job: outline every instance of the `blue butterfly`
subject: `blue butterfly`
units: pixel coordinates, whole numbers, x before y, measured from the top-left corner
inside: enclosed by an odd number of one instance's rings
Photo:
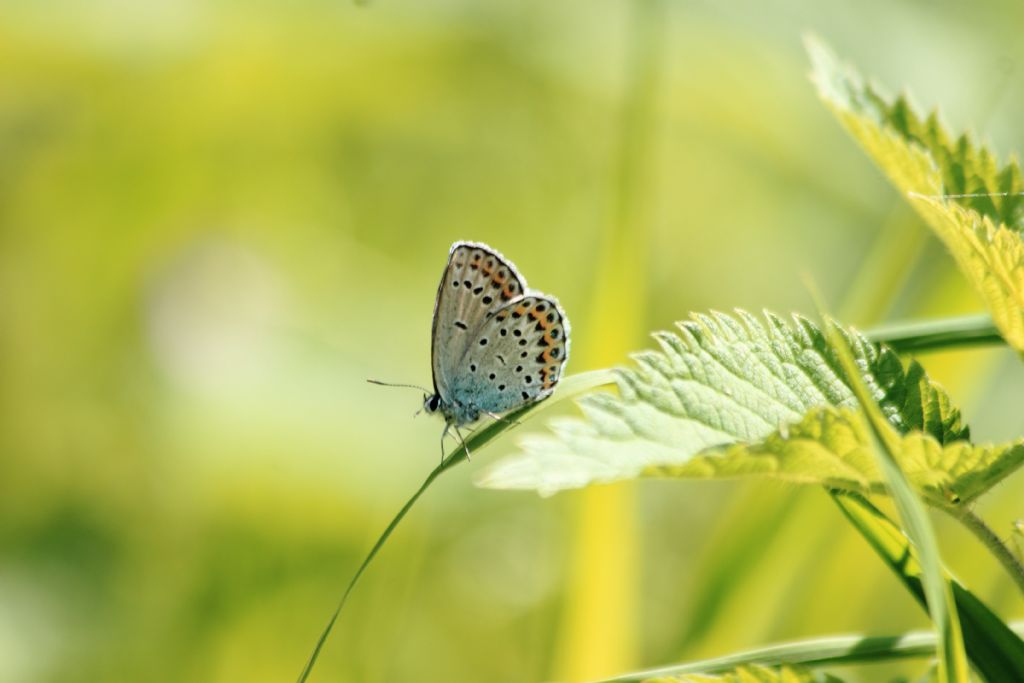
[[[424,409],[429,413],[440,412],[446,423],[441,443],[452,428],[464,444],[458,428],[475,422],[484,414],[501,421],[500,414],[546,398],[553,392],[569,354],[569,322],[556,299],[529,289],[513,264],[493,248],[481,243],[460,241],[453,244],[436,295],[432,327],[432,359],[433,393],[424,397]]]
[[[444,438],[452,428],[465,445],[458,428],[476,422],[483,414],[501,420],[500,414],[546,398],[553,392],[569,354],[569,322],[555,298],[530,290],[513,264],[491,247],[481,243],[461,241],[453,243],[437,292],[433,316],[431,356],[434,392],[424,397],[424,409],[429,413],[440,412],[446,423],[442,437],[442,458]]]

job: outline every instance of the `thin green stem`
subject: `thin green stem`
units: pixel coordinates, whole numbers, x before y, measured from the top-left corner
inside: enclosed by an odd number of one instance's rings
[[[1015,583],[1020,591],[1024,594],[1024,564],[986,523],[972,511],[966,508],[943,506],[945,511],[959,521],[981,541],[1003,566]]]
[[[548,408],[562,401],[596,389],[614,384],[615,376],[611,370],[596,370],[567,377],[561,381],[555,395],[546,400],[525,406],[509,414],[501,421],[497,421],[476,430],[468,437],[465,443],[457,448],[429,473],[423,483],[399,511],[385,529],[351,578],[337,606],[329,619],[297,681],[303,683],[308,679],[322,649],[345,605],[349,596],[362,575],[398,525],[420,497],[439,475],[467,458],[467,451],[475,452],[504,432],[540,410]]]
[[[961,348],[981,345],[1006,344],[989,315],[983,314],[922,321],[911,321],[888,324],[870,329],[865,333],[872,341],[885,344],[899,353],[914,352],[926,352],[955,347]]]
[[[351,592],[361,576],[400,522],[419,498],[439,475],[446,470],[456,456],[457,451],[450,455],[428,475],[423,484],[404,505],[384,530],[351,579],[333,613],[329,619],[298,679],[298,683],[304,683],[311,672],[327,639],[333,628]]]

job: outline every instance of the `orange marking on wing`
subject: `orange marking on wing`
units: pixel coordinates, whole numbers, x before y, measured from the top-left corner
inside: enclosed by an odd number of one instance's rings
[[[545,330],[551,327],[552,323],[547,321],[547,315],[548,315],[546,307],[542,309],[541,305],[537,305],[531,310],[531,315],[534,319],[539,321]]]
[[[544,362],[556,364],[563,361],[554,355],[553,354],[554,351],[561,348],[561,346],[556,346],[543,351],[543,358]],[[561,351],[558,352],[561,354]]]

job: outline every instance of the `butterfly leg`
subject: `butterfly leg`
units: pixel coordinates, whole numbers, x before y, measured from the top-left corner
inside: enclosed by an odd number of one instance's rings
[[[470,461],[470,451],[457,427],[458,426],[454,426],[455,432],[458,437],[465,452],[467,461]]]
[[[444,441],[447,434],[449,430],[452,425],[450,422],[446,422],[445,427],[442,433],[441,438],[441,461],[443,464],[445,457],[445,450]]]
[[[523,424],[517,421],[508,419],[494,413],[490,411],[482,411],[487,415],[496,421],[504,422],[507,424],[518,426]]]

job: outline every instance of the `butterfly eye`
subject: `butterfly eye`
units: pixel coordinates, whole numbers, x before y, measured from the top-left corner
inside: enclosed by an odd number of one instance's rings
[[[425,408],[428,413],[432,413],[437,411],[439,407],[440,401],[440,396],[436,394],[427,398],[425,404]]]

